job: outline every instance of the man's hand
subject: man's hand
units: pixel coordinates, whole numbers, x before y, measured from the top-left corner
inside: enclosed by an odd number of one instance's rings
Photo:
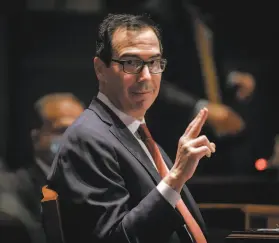
[[[239,87],[238,88],[236,95],[237,99],[242,100],[240,101],[244,100],[253,94],[255,87],[255,80],[253,76],[249,73],[240,72],[236,71],[234,71],[230,73],[228,78],[231,85],[235,85]]]
[[[178,144],[178,148],[176,158],[174,165],[167,176],[164,179],[165,182],[172,187],[176,191],[180,192],[185,182],[190,179],[193,175],[198,165],[199,161],[202,157],[206,156],[210,157],[211,153],[215,153],[215,144],[210,142],[205,135],[199,136],[201,130],[207,118],[208,114],[208,110],[204,107],[189,125],[180,139]]]
[[[208,117],[207,121],[210,126],[214,129],[217,134],[222,135],[234,135],[240,132],[244,129],[245,125],[244,121],[243,120],[239,114],[238,114],[229,107],[225,105],[222,104],[212,103],[209,102],[207,106],[208,110]]]

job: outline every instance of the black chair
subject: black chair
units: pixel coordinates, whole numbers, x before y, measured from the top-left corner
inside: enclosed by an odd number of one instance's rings
[[[46,235],[47,241],[47,242],[52,243],[66,243],[64,239],[64,235],[63,231],[61,215],[59,204],[59,198],[57,193],[46,186],[45,185],[42,189],[43,199],[41,200],[42,218],[43,227]]]

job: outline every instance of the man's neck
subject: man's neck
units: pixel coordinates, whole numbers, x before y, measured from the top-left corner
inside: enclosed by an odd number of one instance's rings
[[[144,114],[139,115],[137,114],[136,113],[123,111],[123,109],[119,108],[119,106],[115,104],[117,102],[114,102],[105,94],[100,91],[98,92],[97,98],[99,99],[115,112],[118,116],[121,115],[129,117],[135,120],[137,120],[141,122],[144,121]]]

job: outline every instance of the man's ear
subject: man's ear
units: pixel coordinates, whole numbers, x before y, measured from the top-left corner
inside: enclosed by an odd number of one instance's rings
[[[94,63],[94,67],[96,75],[100,83],[104,83],[106,80],[106,79],[104,75],[106,66],[104,62],[98,57],[94,57],[93,61]]]

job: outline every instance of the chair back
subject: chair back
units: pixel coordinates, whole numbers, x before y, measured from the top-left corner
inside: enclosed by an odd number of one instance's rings
[[[62,224],[61,214],[59,204],[59,197],[57,193],[53,190],[49,189],[46,184],[42,189],[43,199],[41,200],[42,220],[44,230],[46,235],[47,241],[49,243],[65,243],[63,231]]]

